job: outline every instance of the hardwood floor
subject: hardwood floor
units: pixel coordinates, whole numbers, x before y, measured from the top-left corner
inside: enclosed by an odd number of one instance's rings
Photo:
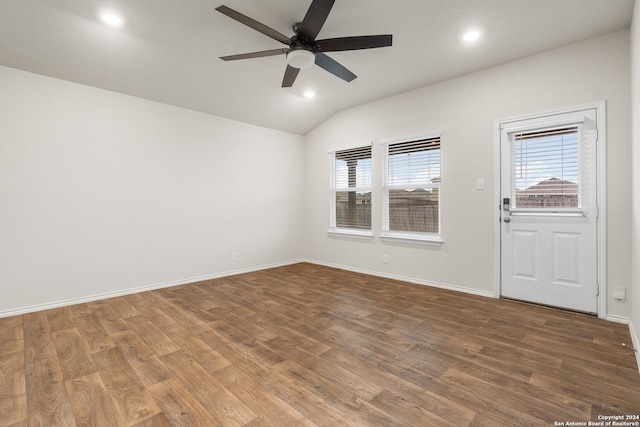
[[[496,300],[352,273],[309,264],[290,266],[13,317],[0,319],[0,426],[189,426],[449,426],[552,425],[556,422],[599,421],[601,415],[640,415],[640,382],[633,351],[620,345],[631,342],[627,327],[589,316],[503,300]]]

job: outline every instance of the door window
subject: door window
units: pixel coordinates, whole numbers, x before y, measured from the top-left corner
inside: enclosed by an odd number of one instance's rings
[[[522,132],[513,134],[513,156],[512,163],[513,191],[514,209],[545,209],[554,210],[570,208],[577,209],[582,207],[581,198],[579,126],[568,127]]]

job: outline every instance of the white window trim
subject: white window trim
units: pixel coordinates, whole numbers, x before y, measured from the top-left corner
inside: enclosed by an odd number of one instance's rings
[[[396,186],[392,186],[388,184],[388,146],[391,144],[415,140],[435,138],[442,138],[443,133],[441,129],[432,131],[380,139],[380,144],[383,148],[382,171],[382,230],[380,236],[381,240],[396,241],[401,242],[432,245],[441,245],[444,241],[442,235],[442,190],[441,183],[428,185],[430,188],[439,188],[439,193],[438,216],[440,233],[407,232],[393,231],[389,230],[389,221],[388,206],[389,200],[388,191]],[[442,177],[442,149],[440,152],[440,167]]]
[[[584,217],[585,213],[584,209],[575,208],[577,209],[570,208],[564,209],[550,209],[528,208],[513,208],[509,210],[511,216],[534,216],[555,217],[553,216],[562,217]]]
[[[363,229],[340,227],[336,227],[336,188],[335,163],[336,159],[335,157],[336,151],[346,150],[349,148],[330,151],[329,154],[329,170],[330,184],[329,225],[327,232],[329,235],[338,236],[362,238],[374,238],[373,227],[373,223],[370,230]],[[360,192],[372,192],[372,187],[362,187],[350,188],[349,191]],[[371,144],[357,146],[352,148],[358,148],[373,145]],[[373,160],[373,151],[372,153],[372,162]],[[372,174],[373,172],[373,164],[372,166]]]
[[[343,236],[362,238],[374,238],[374,231],[357,229],[347,228],[330,227],[327,231],[328,235]]]
[[[428,233],[424,233],[400,232],[396,232],[382,231],[380,237],[382,240],[395,241],[419,244],[432,245],[442,245],[444,242],[440,234]]]

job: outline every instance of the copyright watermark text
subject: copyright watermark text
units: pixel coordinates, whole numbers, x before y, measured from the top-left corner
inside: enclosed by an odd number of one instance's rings
[[[634,415],[598,415],[595,420],[587,421],[577,421],[573,420],[563,421],[554,421],[553,425],[556,427],[587,427],[591,426],[614,427],[640,427],[640,414],[636,414]]]

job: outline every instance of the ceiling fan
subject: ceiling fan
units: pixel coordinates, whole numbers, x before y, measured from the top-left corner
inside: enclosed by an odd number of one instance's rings
[[[325,52],[331,52],[386,47],[392,45],[392,34],[345,37],[317,40],[316,39],[332,8],[335,0],[313,0],[303,20],[293,26],[294,36],[288,37],[269,27],[224,5],[217,7],[216,10],[237,21],[287,46],[282,48],[241,54],[219,57],[226,61],[272,56],[286,54],[287,65],[281,87],[292,87],[300,70],[315,64],[338,77],[348,82],[354,80],[357,76],[345,67],[325,54]]]

